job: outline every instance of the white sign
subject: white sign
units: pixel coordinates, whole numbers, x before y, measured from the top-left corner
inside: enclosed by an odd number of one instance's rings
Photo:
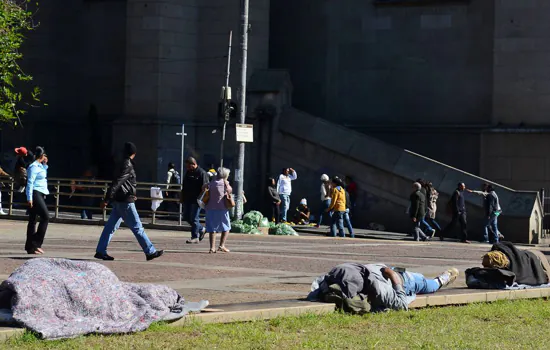
[[[236,124],[236,138],[237,142],[253,142],[253,125],[251,124]]]

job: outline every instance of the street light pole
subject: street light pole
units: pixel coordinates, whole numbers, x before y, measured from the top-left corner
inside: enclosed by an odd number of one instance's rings
[[[185,137],[187,135],[185,132],[185,124],[182,123],[181,128],[181,133],[176,133],[176,135],[181,136],[181,144],[180,165],[180,178],[183,179],[184,165],[184,157]],[[182,204],[180,200],[179,207],[179,224],[181,227],[182,221]]]
[[[228,53],[226,74],[226,78],[225,87],[222,94],[223,102],[222,101],[223,109],[223,115],[224,119],[222,133],[222,137],[220,153],[220,167],[223,167],[224,163],[224,145],[226,134],[226,126],[230,116],[230,109],[229,111],[231,95],[229,86],[230,74],[231,55],[232,49],[232,30],[229,33],[229,40]]]
[[[244,125],[246,116],[246,111],[247,61],[248,42],[249,24],[249,0],[243,0],[242,7],[241,49],[242,47],[241,71],[240,104],[239,109],[240,123]],[[239,143],[238,166],[236,171],[235,178],[237,185],[236,216],[237,219],[241,219],[243,214],[241,209],[243,208],[243,195],[244,173],[245,147],[245,143]]]

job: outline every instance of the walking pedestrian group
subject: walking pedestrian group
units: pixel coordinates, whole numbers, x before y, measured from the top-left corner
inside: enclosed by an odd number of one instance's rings
[[[191,226],[191,238],[185,243],[196,244],[203,240],[208,231],[211,253],[231,251],[225,246],[231,227],[231,213],[235,208],[233,190],[229,182],[230,170],[222,167],[207,172],[199,166],[195,158],[190,157],[185,160],[186,170],[182,180],[173,163],[169,163],[166,181],[166,198],[178,198],[183,206],[183,217]],[[413,184],[409,200],[408,215],[411,221],[412,234],[415,241],[428,241],[437,234],[442,241],[458,225],[460,229],[459,238],[462,243],[469,243],[465,194],[472,193],[483,197],[486,221],[484,225],[483,243],[498,243],[503,237],[498,228],[498,218],[502,212],[498,196],[492,184],[483,184],[481,191],[467,189],[465,183],[459,183],[447,205],[447,211],[453,218],[443,230],[436,220],[439,194],[431,182],[418,178]],[[152,260],[163,255],[164,251],[156,249],[146,234],[135,205],[137,180],[135,168],[136,146],[128,141],[124,146],[124,158],[102,202],[102,208],[111,204],[112,210],[100,236],[96,250],[95,258],[103,260],[115,260],[107,252],[108,245],[123,220],[130,228],[148,260]],[[15,194],[19,193],[27,198],[29,216],[25,249],[28,254],[44,254],[42,247],[49,222],[49,214],[46,201],[49,194],[47,177],[48,169],[48,157],[43,147],[37,147],[34,153],[23,147],[15,148],[16,159],[13,177]],[[345,181],[337,176],[331,178],[326,174],[322,174],[320,188],[320,213],[312,225],[319,228],[328,214],[330,221],[330,236],[346,237],[345,228],[351,238],[355,237],[351,221],[354,206],[358,197],[357,185],[350,176],[345,176]],[[289,208],[291,204],[292,184],[299,177],[293,168],[283,168],[278,178],[267,178],[267,190],[266,217],[270,216],[275,223],[288,223]],[[307,199],[303,197],[292,216],[292,222],[297,225],[309,225],[312,218]],[[73,182],[73,190],[89,194],[93,191],[85,187],[94,181],[92,171],[86,171],[84,176],[88,182]],[[93,194],[82,200],[86,207],[93,206]],[[83,219],[92,219],[91,210],[86,209],[81,212]],[[206,214],[206,228],[200,222],[200,213],[203,208]],[[11,177],[0,167],[0,177]],[[216,250],[216,234],[221,233],[219,245]],[[172,191],[181,185],[180,195]],[[2,209],[0,196],[0,215],[6,215]]]

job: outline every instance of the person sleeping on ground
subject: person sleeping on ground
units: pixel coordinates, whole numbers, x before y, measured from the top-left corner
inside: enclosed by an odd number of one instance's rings
[[[544,254],[537,250],[523,250],[519,249],[510,242],[501,242],[493,245],[490,251],[482,256],[482,268],[478,267],[471,268],[466,270],[466,282],[469,288],[496,289],[519,289],[538,286],[546,286],[550,281],[549,275],[550,269],[550,265]]]
[[[415,299],[417,294],[429,294],[434,293],[455,281],[460,272],[455,268],[449,269],[434,279],[429,279],[419,273],[409,272],[402,268],[391,268],[383,264],[370,264],[344,263],[333,268],[328,274],[319,277],[312,283],[312,291],[308,296],[308,300],[335,303],[338,308],[347,312],[361,314],[371,311],[375,312],[389,310],[407,310],[410,303]]]

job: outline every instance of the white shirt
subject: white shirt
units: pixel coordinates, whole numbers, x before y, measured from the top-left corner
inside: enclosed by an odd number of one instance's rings
[[[283,175],[282,173],[279,177],[277,184],[277,190],[279,194],[288,195],[292,194],[292,188],[291,181],[292,181],[297,179],[297,175],[296,170],[288,175]]]

